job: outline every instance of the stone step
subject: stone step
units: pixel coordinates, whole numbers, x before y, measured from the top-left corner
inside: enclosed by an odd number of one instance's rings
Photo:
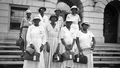
[[[1,63],[0,68],[23,68],[23,65],[18,65],[20,64],[16,65],[18,64],[14,65],[6,65],[2,64]]]
[[[9,39],[9,40],[0,41],[0,45],[16,45],[16,40]]]
[[[20,50],[0,50],[0,55],[18,55],[22,54],[22,51]]]
[[[8,62],[4,61],[0,61],[0,65],[23,65],[23,61],[6,61]]]
[[[93,54],[97,54],[101,55],[105,54],[110,55],[120,55],[120,52],[103,52],[97,51],[99,52],[93,52]]]
[[[96,47],[120,47],[120,44],[118,43],[105,43],[101,44],[96,44]]]
[[[120,56],[114,56],[116,57],[110,56],[94,56],[94,58],[99,59],[103,58],[104,59],[120,59]]]
[[[7,61],[3,61],[1,62],[0,60],[0,65],[3,64],[11,65],[12,64],[14,65],[21,64],[22,66],[23,62],[24,61],[9,61],[5,62]],[[111,61],[113,62],[107,61],[95,61],[92,63],[97,64],[120,64],[120,61]]]
[[[110,61],[108,62],[116,61],[120,61],[120,56],[94,56],[93,59],[94,57],[94,61]]]
[[[21,53],[23,51],[19,50],[0,50],[0,53],[7,53],[5,52],[10,53]]]
[[[113,62],[107,61],[95,61],[92,63],[97,64],[120,64],[120,61],[111,61]]]
[[[0,55],[0,59],[3,58],[22,58],[18,55]]]
[[[22,59],[20,55],[0,55],[0,61],[23,61],[23,57]]]
[[[0,50],[20,50],[20,47],[19,46],[11,45],[12,46],[6,45],[0,45]]]
[[[120,52],[120,48],[114,48],[110,47],[112,48],[95,48],[94,51],[102,51],[100,52],[104,51],[108,52],[106,51],[111,52],[109,51],[114,52]]]

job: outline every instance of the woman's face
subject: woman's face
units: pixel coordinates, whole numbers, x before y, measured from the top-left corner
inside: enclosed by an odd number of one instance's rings
[[[52,17],[51,20],[52,22],[56,22],[57,20],[57,18],[56,17]]]
[[[30,17],[31,15],[31,13],[26,13],[27,17]]]
[[[40,19],[34,19],[33,21],[35,26],[38,26],[40,21]]]
[[[74,7],[71,11],[73,12],[71,13],[77,13],[77,9],[75,8]]]
[[[85,24],[81,26],[83,27],[82,28],[85,30],[87,30],[89,27],[89,25]]]
[[[55,15],[58,15],[62,12],[59,11],[54,12],[57,14]]]
[[[70,27],[72,23],[73,22],[66,22],[66,27]]]

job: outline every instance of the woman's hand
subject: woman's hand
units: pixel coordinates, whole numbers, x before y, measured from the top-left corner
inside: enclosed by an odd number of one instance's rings
[[[71,49],[72,51],[73,45],[68,45],[70,51]]]
[[[94,47],[91,47],[91,50],[94,50]]]
[[[66,51],[70,51],[70,49],[69,45],[66,45],[65,47]]]
[[[60,50],[60,43],[58,43],[58,45],[56,49],[56,53],[58,54]]]
[[[50,46],[48,42],[46,42],[46,51],[49,52],[50,52]]]
[[[30,44],[30,46],[33,50],[34,49],[34,45],[32,44]]]
[[[40,53],[43,49],[44,47],[43,43],[40,48]]]

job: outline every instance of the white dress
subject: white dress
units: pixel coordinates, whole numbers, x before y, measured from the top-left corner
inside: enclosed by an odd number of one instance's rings
[[[27,35],[27,39],[26,37],[28,43],[27,47],[30,46],[28,45],[32,43],[34,46],[36,51],[40,53],[40,61],[38,62],[34,61],[24,60],[23,68],[45,68],[44,59],[43,54],[43,50],[41,53],[40,50],[41,44],[45,44],[46,40],[46,36],[44,28],[41,26],[37,26],[37,27],[33,25],[31,25],[28,29]]]
[[[39,17],[41,21],[40,21],[39,25],[41,25],[45,28],[46,28],[46,24],[50,21],[49,20],[48,16],[44,14],[43,18],[39,13],[38,15]]]
[[[66,18],[66,20],[70,20],[74,22],[72,23],[71,27],[78,31],[79,29],[78,22],[81,21],[81,20],[78,14],[72,15],[73,14],[68,14]]]
[[[64,26],[65,24],[62,16],[59,16],[58,19],[58,21],[57,21],[60,26],[60,28]]]
[[[41,21],[40,20],[39,25],[43,26],[45,30],[46,33],[46,26],[49,21],[49,20],[48,16],[44,14],[43,18],[39,13],[38,15]],[[45,68],[48,68],[48,57],[49,53],[44,49],[43,54],[44,52],[45,64]],[[43,47],[46,48],[46,47],[47,46]]]
[[[60,68],[61,67],[61,63],[52,62],[52,59],[53,55],[55,52],[59,42],[60,42],[59,37],[60,27],[57,21],[56,24],[54,28],[52,26],[49,22],[47,25],[47,29],[46,27],[47,35],[47,40],[50,46],[50,50],[49,59],[49,63],[48,68]]]
[[[75,63],[75,68],[80,68],[78,67],[83,68],[93,68],[93,52],[88,48],[91,48],[92,41],[92,37],[95,37],[91,31],[87,31],[87,33],[82,33],[84,32],[79,31],[77,35],[77,37],[79,37],[80,46],[83,51],[83,54],[87,56],[88,60],[88,63],[86,64]],[[78,54],[78,49],[77,52]]]
[[[66,43],[66,45],[72,44],[73,41],[73,39],[76,39],[76,33],[75,33],[75,30],[72,28],[69,31],[66,26],[65,27],[62,27],[62,29],[61,29],[61,38],[63,38]],[[74,63],[73,63],[73,60],[66,60],[66,61],[63,61],[63,63],[61,68],[66,68],[66,67],[74,68]],[[66,50],[65,50],[65,46],[62,44],[62,46],[63,48],[62,48],[62,53],[64,53]],[[72,50],[71,51],[74,52],[74,48],[72,48]],[[73,47],[74,47],[74,46]]]
[[[32,26],[32,18],[28,19],[25,17],[23,19],[22,17],[20,28],[24,26],[28,26],[29,27],[31,24]],[[28,28],[23,28],[22,29],[22,38],[23,38],[25,42],[24,45],[24,49],[25,49],[27,44],[26,41],[26,36]]]

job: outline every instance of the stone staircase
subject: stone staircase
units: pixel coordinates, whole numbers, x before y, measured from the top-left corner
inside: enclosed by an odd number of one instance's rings
[[[104,44],[96,45],[96,48],[95,48],[93,56],[94,56],[94,67],[97,68],[120,68],[120,44],[111,44],[113,43],[109,44],[111,43],[107,44],[108,43]]]
[[[120,68],[120,44],[97,44],[93,54],[94,56],[94,68]],[[14,40],[4,40],[6,41],[1,41],[0,44],[0,68],[22,68],[23,64],[23,58],[20,57],[21,53],[21,50],[18,48],[20,47],[15,45],[16,41]]]
[[[22,51],[20,50],[19,46],[14,45],[16,44],[16,41],[14,40],[7,40],[5,41],[1,41],[0,44],[0,68],[22,68],[23,62],[23,58],[20,57]]]

